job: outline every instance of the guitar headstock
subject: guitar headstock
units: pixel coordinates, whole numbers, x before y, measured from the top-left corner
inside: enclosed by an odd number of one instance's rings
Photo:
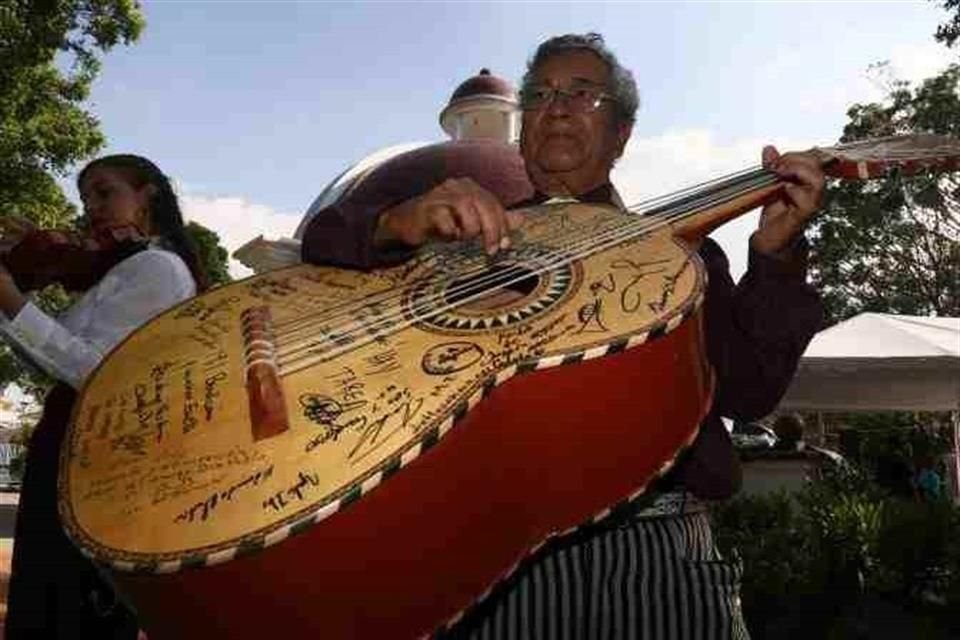
[[[811,151],[823,161],[824,172],[829,176],[846,179],[861,180],[883,177],[895,171],[906,176],[930,172],[947,172],[960,170],[960,139],[932,134],[915,134],[871,139],[824,148],[816,147]]]

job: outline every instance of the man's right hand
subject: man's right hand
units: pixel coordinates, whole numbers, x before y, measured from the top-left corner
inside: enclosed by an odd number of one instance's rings
[[[389,242],[400,242],[412,247],[417,247],[432,239],[452,241],[477,238],[489,254],[494,254],[497,250],[508,248],[510,244],[509,233],[522,223],[522,214],[505,210],[496,197],[469,178],[455,178],[447,180],[421,196],[415,197],[385,211],[380,216],[374,238],[374,243],[381,246]]]

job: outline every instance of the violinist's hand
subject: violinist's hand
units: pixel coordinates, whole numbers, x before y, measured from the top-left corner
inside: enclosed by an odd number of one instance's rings
[[[25,236],[31,233],[37,229],[36,225],[29,220],[18,216],[8,215],[6,216],[0,216],[0,253],[7,251],[19,242]]]
[[[781,156],[773,146],[765,146],[762,153],[763,166],[775,172],[787,181],[784,185],[781,197],[763,208],[758,229],[751,237],[751,246],[760,253],[775,255],[790,246],[803,230],[821,204],[825,182],[825,177],[818,161],[809,153],[788,153]]]
[[[521,224],[522,214],[505,210],[495,196],[469,178],[454,178],[445,181],[423,195],[413,198],[385,211],[380,216],[374,238],[374,243],[380,246],[392,241],[398,241],[409,246],[417,247],[432,239],[453,240],[479,239],[487,253],[491,254],[510,245],[509,232]]]

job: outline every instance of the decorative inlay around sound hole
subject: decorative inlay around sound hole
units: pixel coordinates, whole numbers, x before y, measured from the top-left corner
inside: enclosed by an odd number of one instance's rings
[[[487,331],[517,324],[535,316],[558,303],[570,294],[579,278],[577,268],[571,264],[564,264],[540,273],[546,259],[557,260],[554,252],[536,252],[535,259],[530,259],[531,247],[527,247],[521,260],[503,259],[473,273],[450,277],[449,273],[438,272],[424,277],[412,290],[406,301],[407,313],[418,316],[422,329],[462,332]]]

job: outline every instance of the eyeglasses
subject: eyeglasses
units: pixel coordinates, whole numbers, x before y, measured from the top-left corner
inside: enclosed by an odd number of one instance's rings
[[[575,87],[571,89],[564,89],[540,85],[532,85],[520,91],[520,106],[522,110],[529,111],[543,109],[550,105],[557,96],[562,97],[573,111],[584,113],[589,113],[598,109],[604,101],[617,101],[614,97],[595,88],[589,87]]]

